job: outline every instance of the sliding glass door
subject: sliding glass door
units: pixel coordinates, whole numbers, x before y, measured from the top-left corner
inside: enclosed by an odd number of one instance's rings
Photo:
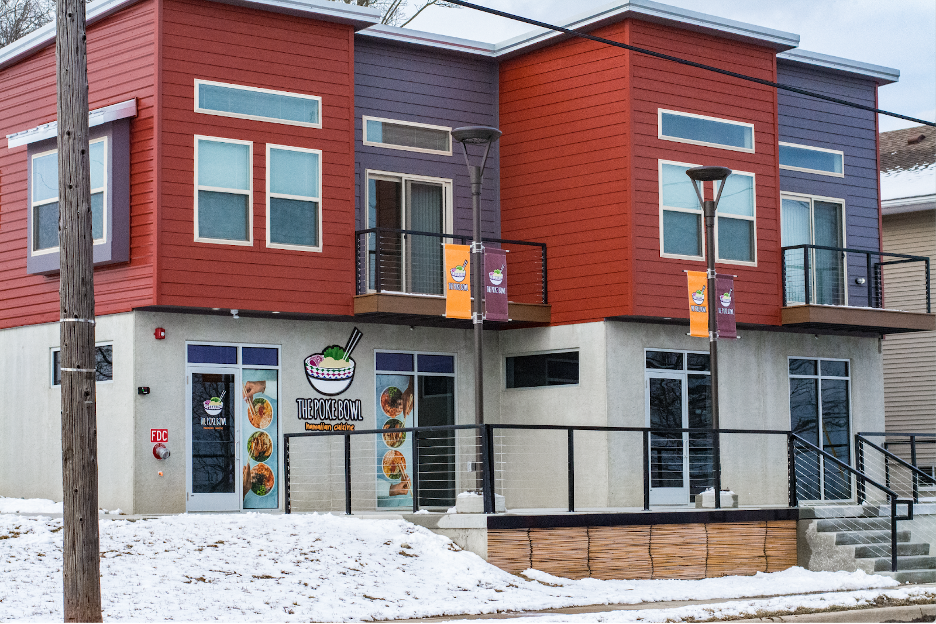
[[[786,304],[809,303],[824,305],[847,305],[845,252],[822,249],[796,249],[785,251],[786,283]],[[781,246],[812,245],[840,248],[845,248],[844,215],[844,205],[840,201],[804,196],[783,196],[782,204]],[[810,301],[806,302],[806,282],[808,278],[810,289]],[[809,275],[806,274],[806,261],[808,257]]]

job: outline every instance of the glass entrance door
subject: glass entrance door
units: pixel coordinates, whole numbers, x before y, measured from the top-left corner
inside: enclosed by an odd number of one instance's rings
[[[786,283],[786,293],[787,303],[805,303],[805,280],[810,279],[810,303],[825,305],[847,305],[845,284],[846,274],[844,252],[821,249],[806,250],[797,249],[785,251]],[[845,246],[843,223],[843,205],[838,202],[806,197],[783,197],[782,202],[782,220],[781,243],[783,247],[810,244],[821,246],[841,248]],[[810,275],[806,275],[805,260],[808,252]]]
[[[242,476],[238,468],[240,464],[240,446],[237,435],[238,414],[242,401],[238,400],[239,379],[237,371],[229,369],[191,368],[188,372],[188,405],[189,423],[188,430],[187,511],[239,511],[241,506]]]
[[[712,434],[707,432],[663,431],[667,429],[711,429],[711,396],[707,354],[675,352],[647,351],[646,401],[647,427],[660,430],[650,432],[650,474],[651,504],[664,505],[690,504],[694,496],[713,484],[712,463],[713,453]]]

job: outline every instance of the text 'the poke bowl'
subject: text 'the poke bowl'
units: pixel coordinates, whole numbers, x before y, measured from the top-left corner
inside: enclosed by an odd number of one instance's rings
[[[324,395],[336,395],[345,391],[352,382],[355,368],[355,363],[353,359],[340,362],[345,365],[337,368],[331,358],[325,358],[320,354],[315,354],[306,358],[304,363],[306,376],[310,384],[315,390]]]

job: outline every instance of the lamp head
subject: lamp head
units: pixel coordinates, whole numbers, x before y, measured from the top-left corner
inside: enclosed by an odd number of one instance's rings
[[[454,140],[467,145],[472,144],[478,144],[480,145],[492,143],[498,140],[503,133],[496,128],[484,126],[468,126],[454,129],[451,133]]]
[[[724,181],[733,171],[724,167],[714,166],[705,166],[687,169],[686,174],[695,182]]]

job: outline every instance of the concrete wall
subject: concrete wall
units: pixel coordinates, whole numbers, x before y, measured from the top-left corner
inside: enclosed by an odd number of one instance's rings
[[[6,380],[6,409],[0,410],[0,424],[5,450],[0,455],[0,496],[62,500],[61,407],[60,387],[51,385],[52,349],[59,346],[59,323],[50,323],[0,330],[0,379]],[[132,362],[134,357],[133,328],[134,314],[128,313],[99,317],[96,326],[96,342],[113,342],[113,381],[97,383],[97,436],[99,477],[99,503],[102,508],[129,511],[133,508],[134,486],[131,468],[134,463],[134,449],[127,443],[134,429],[133,401],[134,385]]]

